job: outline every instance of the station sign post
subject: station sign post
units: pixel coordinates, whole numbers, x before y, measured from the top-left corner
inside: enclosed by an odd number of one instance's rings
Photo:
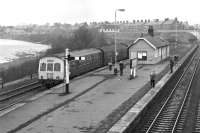
[[[136,53],[132,52],[131,51],[130,64],[130,71],[131,69],[130,75],[130,79],[137,77],[136,76],[137,62],[137,58]]]

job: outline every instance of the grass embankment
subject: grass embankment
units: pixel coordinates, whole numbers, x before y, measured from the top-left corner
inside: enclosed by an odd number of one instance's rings
[[[164,33],[160,33],[160,36],[166,40],[169,41],[170,49],[170,54],[171,56],[178,55],[180,56],[180,58],[184,56],[186,52],[188,52],[190,48],[191,48],[196,44],[197,44],[195,40],[196,40],[196,38],[193,34],[185,32],[178,32],[177,35],[177,42],[175,42],[176,40],[176,33],[174,32],[168,32]]]

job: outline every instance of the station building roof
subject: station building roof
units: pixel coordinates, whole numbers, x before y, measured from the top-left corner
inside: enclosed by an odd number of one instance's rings
[[[167,41],[162,38],[157,36],[153,36],[153,37],[149,35],[150,36],[141,37],[137,38],[129,47],[133,46],[135,44],[141,40],[145,40],[144,41],[148,43],[146,44],[148,44],[155,49],[162,47],[168,46],[169,44]]]

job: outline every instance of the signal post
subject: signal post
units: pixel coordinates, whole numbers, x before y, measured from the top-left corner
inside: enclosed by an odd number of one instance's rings
[[[85,57],[74,57],[70,56],[69,49],[67,49],[69,48],[65,49],[65,59],[64,57],[65,65],[65,90],[64,94],[69,94],[69,77],[70,73],[69,68],[69,61],[74,60],[85,60]]]
[[[65,49],[65,94],[69,94],[69,62],[70,58],[69,49]]]

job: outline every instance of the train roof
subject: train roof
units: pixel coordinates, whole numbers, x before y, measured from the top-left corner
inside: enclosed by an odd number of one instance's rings
[[[93,54],[101,52],[99,49],[91,48],[90,49],[86,49],[80,50],[70,51],[70,55],[75,57],[80,56],[85,56],[89,54]],[[61,58],[65,56],[65,55],[64,51],[63,53],[53,54],[55,55],[49,55],[45,57],[53,57],[51,56]]]
[[[114,45],[110,45],[106,46],[99,48],[102,49],[104,51],[113,51],[114,49]],[[129,47],[125,44],[121,43],[117,43],[116,48],[119,49],[127,49]]]
[[[76,56],[82,56],[90,54],[94,54],[102,51],[98,50],[100,49],[91,48],[90,49],[86,49],[73,51],[71,53],[73,57],[73,55]]]

